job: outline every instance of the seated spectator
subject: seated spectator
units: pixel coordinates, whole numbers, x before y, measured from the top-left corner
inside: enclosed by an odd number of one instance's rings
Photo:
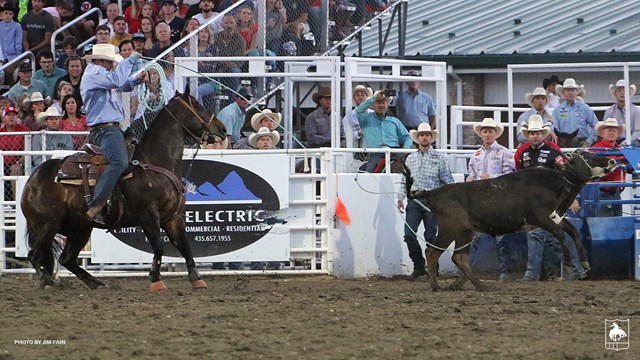
[[[197,52],[197,56],[204,57],[214,57],[218,56],[218,50],[213,41],[213,34],[210,26],[198,31],[197,38],[198,43]],[[206,106],[210,103],[205,100],[207,96],[220,92],[220,84],[204,76],[199,78],[198,83],[199,83],[198,90],[198,100]],[[213,61],[200,61],[198,64],[198,71],[204,74],[217,72],[217,63]]]
[[[53,99],[53,104],[50,106],[55,106],[60,113],[64,112],[61,103],[63,98],[68,95],[74,95],[74,89],[72,85],[68,82],[64,81],[59,81],[57,90],[56,94]]]
[[[27,132],[31,130],[23,125],[18,123],[17,110],[14,106],[4,107],[2,114],[2,125],[0,128],[0,132]],[[4,155],[4,176],[18,176],[24,174],[24,156],[14,156]],[[20,151],[24,150],[24,136],[20,135],[11,135],[7,136],[0,136],[0,150],[5,151]],[[5,189],[5,196],[3,200],[10,201],[15,199],[15,181],[3,181]]]
[[[40,80],[46,85],[48,94],[54,94],[56,89],[55,86],[58,80],[59,79],[68,73],[63,69],[56,67],[54,63],[54,59],[53,55],[49,49],[44,49],[39,52],[37,56],[37,60],[40,65],[41,69],[36,71],[33,77],[34,80]]]
[[[149,57],[156,57],[160,55],[164,50],[174,44],[171,37],[171,30],[170,26],[165,23],[159,23],[156,27],[156,34],[157,42],[153,46],[149,52]],[[175,56],[181,57],[185,55],[181,47],[176,47],[173,51]]]
[[[118,47],[119,49],[119,55],[124,59],[128,58],[133,52],[134,50],[133,45],[133,41],[131,40],[125,40],[121,41]]]
[[[133,36],[132,40],[133,48],[134,51],[144,55],[145,51],[145,47],[146,39],[143,33],[134,33]]]
[[[127,22],[128,28],[130,33],[133,34],[140,31],[140,25],[141,21],[144,16],[142,9],[147,3],[152,12],[152,15],[145,15],[148,16],[154,16],[157,12],[157,7],[154,1],[148,2],[145,0],[133,0],[130,6],[125,9],[124,14],[125,21]]]
[[[155,25],[161,21],[161,19],[157,16],[159,15],[159,11],[158,7],[155,2],[148,2],[142,6],[142,15],[143,17],[147,17],[151,19],[154,25]]]
[[[282,0],[266,0],[266,13],[265,36],[266,47],[272,51],[277,52],[281,49],[284,25],[287,24],[287,17],[286,10],[283,4]]]
[[[95,34],[96,40],[96,44],[110,44],[109,40],[111,35],[111,29],[107,26],[103,24],[96,27]]]
[[[315,110],[308,115],[305,121],[305,130],[307,142],[307,147],[311,148],[330,147],[332,145],[331,141],[332,137],[331,130],[332,126],[331,121],[331,107],[332,103],[331,94],[331,89],[328,87],[321,87],[318,91],[312,95],[312,99],[318,106]],[[340,123],[340,147],[345,147],[344,129]]]
[[[626,83],[624,79],[620,79],[614,84],[609,84],[609,90],[616,102],[608,108],[606,109],[603,117],[606,119],[611,118],[615,118],[619,124],[623,125],[626,123],[625,108],[626,110],[625,87]],[[635,147],[640,147],[640,107],[632,103],[629,104],[630,112],[631,140],[626,142]],[[630,99],[636,94],[636,85],[629,85],[629,97]],[[620,140],[627,136],[622,130],[619,134]]]
[[[44,0],[31,0],[32,9],[22,17],[21,22],[23,33],[23,46],[25,51],[30,51],[36,53],[42,49],[50,46],[52,33],[55,31],[55,23],[52,15],[44,11]]]
[[[613,150],[621,148],[617,141],[620,134],[624,133],[624,125],[619,123],[615,118],[609,118],[596,124],[595,130],[602,140],[592,145],[593,148],[603,148]],[[622,204],[614,204],[612,205],[604,205],[596,206],[592,205],[594,217],[605,217],[622,216]],[[608,187],[600,187],[599,196],[599,200],[621,200],[620,194],[625,188],[617,186],[612,186]],[[625,181],[625,172],[624,167],[617,167],[616,169],[604,177],[600,178],[600,182],[606,182],[619,183]],[[619,160],[624,159],[624,156],[613,158]],[[592,150],[594,152],[605,151],[607,150]]]
[[[250,122],[252,127],[254,131],[258,132],[262,128],[266,128],[270,131],[277,131],[281,121],[281,113],[273,113],[270,109],[265,109],[253,115]],[[248,137],[241,137],[233,146],[234,149],[251,149],[256,147],[250,145]],[[278,148],[278,142],[274,143],[274,148]]]
[[[185,4],[183,0],[174,0],[174,2],[176,6],[176,16],[181,18],[184,19],[186,18],[186,15],[189,9],[189,5]]]
[[[257,48],[257,40],[258,26],[257,22],[254,17],[252,8],[246,5],[242,5],[236,17],[237,22],[238,26],[238,31],[245,41],[245,54],[253,49]]]
[[[95,34],[94,30],[99,23],[99,19],[98,15],[94,13],[94,14],[77,23],[71,30],[74,35],[82,42],[90,38]],[[100,8],[101,2],[100,0],[73,0],[74,13],[74,17],[78,18],[85,13],[89,12],[94,8]]]
[[[67,19],[72,17],[73,13],[73,9],[72,4],[64,0],[55,0],[54,6],[44,8],[44,10],[53,16],[55,27],[57,29],[61,27],[62,25],[66,24],[66,20],[63,24],[63,19]],[[64,32],[65,36],[70,34],[68,32]]]
[[[71,135],[65,134],[56,134],[55,132],[60,131],[60,126],[62,114],[59,113],[55,107],[51,107],[46,111],[38,114],[37,119],[38,123],[48,132],[45,134],[37,134],[33,136],[32,143],[32,150],[37,151],[66,150],[74,150],[74,146]],[[52,157],[49,155],[37,155],[33,157],[33,170],[45,161]]]
[[[87,121],[86,116],[80,110],[75,99],[72,95],[66,95],[62,101],[62,107],[64,110],[60,127],[60,131],[88,131]],[[87,135],[73,135],[72,139],[75,149],[79,149],[83,144],[87,142]]]
[[[229,142],[227,137],[225,140],[221,140],[220,137],[211,134],[207,140],[206,144],[202,145],[202,149],[212,149],[217,150],[228,149],[229,147]]]
[[[194,14],[190,16],[196,19],[202,24],[206,24],[211,19],[219,15],[219,13],[214,11],[214,4],[213,0],[202,0],[197,4],[191,6],[193,7],[197,7],[197,10],[194,10]],[[212,22],[210,26],[212,33],[216,33],[222,31],[222,17]],[[189,14],[186,15],[189,17]]]
[[[541,116],[544,123],[549,125],[551,130],[548,141],[549,140],[557,144],[557,137],[554,132],[553,119],[552,114],[548,112],[546,106],[553,95],[547,93],[545,89],[539,87],[534,89],[534,91],[525,95],[525,98],[531,109],[521,114],[517,121],[517,128],[521,128],[523,124],[528,124],[529,118],[533,115],[537,114]],[[528,140],[521,132],[516,136],[520,145],[525,144]]]
[[[131,112],[134,122],[131,126],[136,132],[138,138],[142,138],[142,133],[158,113],[152,110],[159,108],[161,103],[167,104],[174,94],[171,87],[167,85],[163,86],[160,82],[160,75],[156,69],[150,68],[148,72],[149,78],[145,91],[143,95],[145,100],[146,106],[139,104],[139,87],[134,88],[131,94]]]
[[[109,43],[119,48],[120,43],[125,40],[132,40],[132,35],[127,32],[126,28],[127,24],[123,16],[116,16],[113,20],[113,36],[109,39]]]
[[[225,107],[216,115],[218,119],[224,123],[232,146],[236,141],[240,140],[241,131],[244,121],[244,114],[250,103],[252,96],[251,92],[244,88],[240,88],[235,97],[235,101]]]
[[[244,39],[238,32],[235,18],[231,15],[228,14],[224,16],[222,23],[223,31],[214,34],[214,42],[219,51],[217,56],[224,57],[239,57],[244,55],[245,49],[246,47]],[[218,62],[218,72],[223,73],[241,73],[242,63],[237,61]],[[239,78],[224,78],[222,81],[225,86],[230,89],[238,89],[240,86]]]
[[[233,5],[239,2],[243,4],[241,5],[236,7],[227,14],[233,15],[231,16],[236,16],[238,12],[240,7],[244,5],[251,7],[253,10],[253,2],[249,0],[222,0],[218,6],[217,11],[221,13],[222,12]]]
[[[252,148],[260,150],[264,150],[275,149],[275,145],[279,142],[280,137],[278,132],[274,130],[270,131],[267,127],[261,127],[258,131],[252,134],[248,138],[248,143]]]
[[[14,85],[10,89],[6,94],[14,103],[18,104],[18,100],[22,99],[26,96],[31,96],[33,93],[38,92],[46,96],[50,95],[47,87],[45,83],[39,80],[32,79],[33,73],[31,62],[21,62],[18,68],[18,77],[19,81]]]
[[[83,103],[80,90],[80,85],[84,71],[84,64],[83,60],[79,57],[72,56],[67,60],[66,65],[67,74],[59,79],[57,85],[56,83],[56,88],[59,88],[59,83],[63,81],[70,83],[74,87],[73,95],[78,103],[78,106],[82,107]]]
[[[157,42],[155,25],[151,19],[147,17],[143,17],[141,21],[141,32],[144,36],[145,40],[144,45],[144,52],[140,54],[142,54],[145,56],[150,56],[154,44]]]
[[[161,10],[163,17],[163,22],[169,25],[170,29],[170,39],[173,44],[180,40],[182,30],[184,29],[185,21],[183,18],[177,16],[177,7],[176,3],[172,0],[165,0],[162,5]]]
[[[183,29],[181,37],[184,38],[189,34],[197,29],[200,25],[199,21],[197,19],[191,18],[185,22],[185,24],[184,29]],[[189,40],[190,41],[186,41],[181,45],[184,53],[184,56],[190,56],[190,47],[191,41]]]
[[[65,64],[67,59],[73,56],[79,56],[81,55],[77,52],[77,48],[79,44],[78,39],[74,36],[70,35],[65,37],[62,44],[64,53],[57,57],[56,62],[56,67],[62,69],[66,68]]]
[[[40,113],[44,112],[47,106],[50,102],[50,97],[44,98],[40,92],[35,92],[29,97],[25,97],[23,101],[23,107],[26,111],[25,115],[23,118],[23,124],[28,127],[32,131],[37,131],[42,129],[43,125],[37,121],[37,118]]]
[[[99,25],[103,25],[107,27],[110,31],[109,35],[109,39],[114,37],[115,35],[114,22],[116,18],[120,16],[119,12],[118,3],[108,3],[106,9],[106,18],[104,18],[100,21]],[[126,27],[126,21],[125,23],[125,32],[128,32],[128,29]]]

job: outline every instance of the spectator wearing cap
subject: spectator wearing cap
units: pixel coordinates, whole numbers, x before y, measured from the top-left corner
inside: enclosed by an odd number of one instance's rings
[[[206,23],[219,14],[218,12],[214,11],[214,0],[200,0],[199,3],[192,5],[191,8],[196,7],[197,11],[190,17],[198,20],[202,24]],[[210,23],[209,26],[214,34],[215,33],[222,31],[222,17]],[[187,18],[189,18],[190,11],[187,15]]]
[[[63,134],[55,133],[60,131],[60,126],[62,118],[62,114],[55,107],[51,107],[46,111],[38,114],[37,119],[38,123],[45,128],[46,134],[37,134],[33,136],[32,143],[32,150],[36,151],[67,150],[74,150],[74,146],[71,135],[67,134]],[[34,169],[45,161],[52,157],[49,155],[37,155],[33,157],[33,165]]]
[[[573,134],[577,130],[577,134],[571,147],[586,147],[595,142],[597,136],[594,127],[598,121],[592,109],[585,103],[580,101],[576,101],[577,96],[581,94],[584,89],[583,85],[578,86],[574,78],[568,78],[564,80],[563,85],[556,85],[557,92],[562,96],[563,100],[559,106],[554,109],[553,114],[553,123],[557,133]]]
[[[176,3],[172,0],[165,0],[161,7],[161,11],[163,15],[163,22],[169,25],[171,30],[171,42],[174,43],[180,40],[182,30],[184,29],[185,21],[183,18],[177,16],[177,7]]]
[[[0,34],[2,34],[2,41],[0,41],[0,45],[2,56],[0,62],[7,61],[11,61],[23,52],[22,37],[23,37],[21,25],[17,22],[13,21],[13,16],[16,10],[8,4],[5,5],[2,11],[2,17],[0,17]],[[5,75],[5,84],[9,85],[13,85],[15,82],[12,76],[8,75]],[[17,66],[17,63],[5,69],[5,74],[13,74]]]
[[[33,70],[31,62],[21,62],[18,68],[18,82],[10,88],[6,95],[17,104],[23,97],[32,95],[33,93],[38,92],[46,96],[50,96],[49,90],[43,81],[33,79]]]
[[[527,103],[531,108],[520,115],[517,121],[517,129],[521,128],[523,124],[527,124],[532,115],[537,114],[541,116],[544,123],[549,125],[551,130],[550,135],[550,140],[557,143],[557,137],[553,131],[553,119],[552,114],[548,111],[546,106],[552,97],[544,88],[538,87],[529,93],[526,93],[525,98]],[[525,144],[528,140],[524,134],[518,133],[517,138],[520,145]]]
[[[604,117],[605,119],[614,118],[618,121],[618,124],[622,125],[626,124],[626,118],[625,114],[626,110],[625,104],[626,106],[625,90],[626,82],[624,79],[620,79],[614,84],[609,84],[609,90],[612,96],[615,100],[615,103],[605,110]],[[629,107],[630,111],[629,124],[631,131],[631,139],[630,144],[635,147],[640,147],[640,107],[630,102]],[[636,85],[629,85],[629,100],[636,94]],[[619,137],[625,137],[624,132],[620,132]]]
[[[609,149],[607,150],[591,150],[592,152],[609,151],[621,148],[617,141],[620,136],[624,133],[624,124],[620,124],[616,118],[607,118],[606,120],[597,123],[595,127],[597,134],[603,139],[591,146],[595,148]],[[598,205],[591,205],[595,217],[605,217],[622,216],[622,204]],[[605,187],[600,187],[599,200],[622,200],[620,195],[624,188],[617,186],[609,186]],[[609,182],[614,183],[620,183],[625,181],[625,174],[624,165],[617,168],[610,173],[600,179],[601,183]],[[613,156],[613,160],[625,160],[624,163],[628,164],[624,156]]]
[[[553,113],[553,111],[558,105],[559,107],[561,97],[558,94],[556,88],[557,85],[562,85],[563,81],[559,79],[557,75],[553,75],[549,78],[543,78],[543,87],[550,96],[548,101],[545,107],[549,113]]]
[[[403,148],[408,149],[412,147],[412,140],[405,126],[401,123],[399,119],[387,114],[389,103],[393,98],[386,95],[384,90],[379,90],[374,93],[373,97],[366,100],[357,106],[355,110],[362,130],[363,138],[363,147],[374,148]],[[385,156],[383,153],[370,153],[368,162],[365,166],[365,171],[369,172],[373,172],[378,164]],[[369,112],[369,108],[373,108],[373,112]],[[392,154],[392,158],[399,156]]]
[[[146,39],[144,34],[142,33],[134,33],[132,37],[133,50],[141,54],[144,54],[145,50],[145,45]]]
[[[44,0],[31,0],[32,10],[25,14],[21,21],[21,23],[23,34],[22,44],[25,51],[30,51],[35,53],[42,48],[49,46],[51,42],[51,36],[55,28],[54,20],[52,15],[44,11]]]
[[[425,92],[420,91],[419,86],[419,81],[407,81],[408,88],[400,93],[397,102],[397,113],[400,120],[408,130],[415,129],[422,123],[429,123],[431,128],[435,129],[436,123],[436,115],[434,103],[430,95]],[[420,76],[416,71],[409,71],[406,76]]]
[[[362,133],[356,112],[357,111],[353,110],[348,112],[342,120],[344,129],[347,131],[351,129],[353,142],[352,147],[360,147],[361,143]],[[352,98],[354,107],[356,107],[369,98],[373,97],[373,90],[370,88],[363,85],[358,85],[352,88]],[[371,112],[374,111],[370,109],[367,111]]]
[[[27,132],[31,130],[27,127],[18,123],[18,112],[16,108],[12,106],[8,106],[3,109],[2,114],[2,125],[0,128],[0,132],[8,133],[17,132]],[[4,155],[4,176],[15,176],[24,174],[23,156],[12,156]],[[24,136],[20,135],[10,135],[6,136],[0,136],[0,150],[5,151],[20,151],[24,150]],[[15,181],[3,181],[5,188],[5,196],[4,200],[14,200],[15,188]]]
[[[40,51],[37,55],[37,60],[39,64],[41,69],[36,71],[33,77],[34,80],[41,80],[47,86],[48,94],[55,94],[56,90],[55,86],[58,80],[59,79],[68,73],[63,69],[56,67],[54,63],[54,59],[53,55],[50,50],[45,48]]]
[[[240,88],[235,97],[235,101],[221,109],[217,116],[218,119],[223,122],[225,126],[232,145],[240,139],[241,135],[241,131],[244,121],[244,114],[250,103],[252,96],[251,91],[245,88]]]
[[[266,128],[270,131],[277,131],[279,125],[281,121],[281,113],[275,113],[268,109],[265,109],[260,112],[255,113],[251,118],[250,122],[253,130],[257,132],[262,128]],[[251,145],[250,144],[247,137],[243,137],[234,144],[233,149],[251,149],[256,147]],[[278,148],[277,142],[275,142],[273,147]]]
[[[113,21],[113,36],[109,39],[109,43],[119,48],[121,42],[125,40],[131,40],[133,36],[126,31],[127,24],[123,16],[116,16]]]
[[[331,92],[331,88],[327,87],[321,87],[318,91],[312,95],[312,100],[317,104],[317,108],[306,117],[305,122],[305,130],[307,142],[307,147],[312,148],[331,147],[331,130],[332,126],[331,121],[331,107],[332,103]],[[345,147],[345,142],[344,129],[340,122],[340,147]]]

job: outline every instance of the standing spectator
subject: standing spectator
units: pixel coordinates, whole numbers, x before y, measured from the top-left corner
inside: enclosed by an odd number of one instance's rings
[[[125,9],[124,16],[125,20],[128,25],[129,33],[133,34],[140,31],[140,24],[143,17],[144,16],[142,10],[144,6],[147,2],[146,0],[133,0],[130,6]],[[152,9],[154,13],[154,17],[157,10],[155,2],[149,2],[148,4]]]
[[[77,50],[78,44],[79,46],[78,40],[75,36],[69,35],[64,38],[62,45],[64,53],[57,57],[56,60],[55,66],[61,69],[66,68],[65,64],[67,59],[72,56],[79,56]]]
[[[31,96],[34,92],[38,92],[46,96],[50,95],[47,87],[45,83],[39,80],[32,79],[33,74],[33,70],[30,62],[21,62],[18,68],[18,82],[10,88],[6,95],[16,104],[26,96],[24,95]]]
[[[13,16],[16,10],[6,3],[4,9],[2,12],[2,18],[0,18],[0,34],[2,34],[2,41],[0,41],[0,49],[3,55],[6,60],[11,61],[23,52],[23,48],[22,41],[23,37],[22,30],[20,23],[13,21]],[[15,83],[14,79],[12,75],[18,65],[16,64],[5,69],[5,84],[11,86]],[[1,62],[4,59],[0,59]]]
[[[255,114],[251,117],[250,124],[254,131],[258,132],[262,128],[266,128],[270,131],[277,131],[279,125],[281,121],[281,113],[275,113],[268,109],[265,109]],[[233,149],[249,149],[256,148],[250,145],[248,137],[243,137],[233,145]],[[278,148],[277,141],[274,145],[275,148]]]
[[[25,51],[30,51],[35,53],[42,48],[50,45],[51,41],[51,36],[55,28],[53,16],[43,10],[44,6],[44,0],[32,0],[32,10],[27,13],[21,20],[23,35],[22,43]]]
[[[549,78],[543,79],[543,87],[550,96],[548,101],[545,107],[548,113],[552,113],[555,108],[559,106],[561,97],[558,95],[556,87],[558,85],[562,85],[563,81],[560,80],[557,75],[553,75]]]
[[[472,181],[495,178],[515,171],[514,159],[512,151],[501,145],[496,141],[502,134],[504,129],[502,124],[496,123],[494,119],[490,118],[485,118],[482,122],[473,126],[475,134],[482,139],[482,147],[472,155],[468,165],[469,175],[466,180],[467,182]],[[504,281],[510,279],[511,264],[512,262],[511,253],[511,249],[503,234],[495,237],[497,255],[499,270],[499,280]]]
[[[598,122],[594,128],[602,140],[592,145],[593,148],[604,148],[613,150],[621,148],[617,141],[618,137],[624,132],[624,125],[619,123],[617,119],[613,118],[608,118],[602,122]],[[605,217],[622,216],[622,204],[593,206],[593,214],[597,217]],[[621,200],[620,194],[625,189],[618,186],[612,186],[608,187],[600,187],[599,196],[599,200]],[[625,181],[625,172],[623,167],[619,167],[600,179],[600,182],[606,182],[619,183]],[[624,156],[613,158],[616,160],[624,159]],[[605,150],[593,150],[593,152],[603,151]]]
[[[245,41],[245,53],[253,49],[257,48],[257,38],[258,26],[257,22],[254,17],[252,8],[246,5],[242,5],[236,17],[238,26],[238,31]]]
[[[399,94],[397,110],[398,117],[408,130],[415,129],[422,123],[429,123],[431,127],[435,129],[436,123],[436,116],[435,107],[432,98],[426,93],[419,90],[419,81],[407,81],[408,89],[403,91]],[[406,76],[420,76],[416,71],[409,71]]]
[[[414,178],[414,182],[410,190],[413,193],[419,191],[429,191],[454,182],[448,163],[447,157],[433,149],[432,145],[438,137],[438,130],[432,130],[428,123],[421,123],[417,130],[411,130],[409,135],[412,141],[418,145],[418,149],[407,156],[405,163]],[[423,204],[420,200],[415,199],[407,201],[406,214],[404,230],[404,241],[407,245],[409,255],[413,263],[413,271],[409,279],[414,280],[427,273],[425,268],[426,262],[416,234],[421,221],[424,226],[424,241],[428,243],[434,241],[437,231],[436,220],[428,209],[429,204]],[[398,194],[397,208],[401,211],[405,210],[404,201],[406,194],[406,187],[402,185]],[[429,276],[436,276],[435,273]]]
[[[557,137],[554,132],[553,121],[553,115],[547,110],[546,106],[552,97],[552,95],[546,92],[544,88],[539,87],[534,89],[534,91],[525,95],[525,99],[531,108],[520,115],[517,121],[517,129],[521,128],[523,124],[528,123],[529,118],[536,113],[541,116],[544,123],[550,125],[550,140],[555,143],[557,142]],[[525,144],[528,140],[521,132],[516,136],[520,145]]]
[[[59,68],[54,65],[54,60],[53,55],[50,50],[45,48],[39,52],[37,56],[37,60],[40,65],[41,69],[35,72],[33,79],[42,81],[46,84],[48,94],[55,94],[56,90],[55,86],[58,80],[62,77],[68,73],[64,70]]]
[[[55,132],[60,131],[60,126],[62,115],[55,107],[50,107],[47,111],[40,113],[37,118],[38,123],[47,131],[46,135],[38,134],[34,135],[32,141],[32,150],[36,151],[67,150],[75,150],[71,136],[67,134],[56,134]],[[49,155],[37,155],[33,157],[33,169],[40,165],[45,161],[52,157]]]
[[[577,96],[583,91],[583,85],[578,86],[573,78],[568,78],[564,80],[564,85],[557,85],[556,88],[564,100],[553,112],[553,121],[556,131],[562,133],[571,134],[578,130],[577,135],[571,147],[585,147],[591,145],[596,139],[596,134],[594,128],[597,122],[597,119],[594,113],[588,105],[580,101],[576,101]]]
[[[331,121],[331,104],[332,106],[331,89],[328,87],[321,87],[318,92],[313,94],[312,97],[313,101],[317,104],[317,108],[306,117],[305,122],[305,130],[307,142],[307,147],[312,148],[331,147],[331,130],[332,126]],[[344,129],[340,123],[340,138],[341,140],[340,147],[345,147]]]
[[[614,84],[609,84],[609,90],[614,99],[617,102],[606,109],[603,117],[606,119],[611,118],[615,118],[618,122],[618,124],[623,125],[626,123],[625,110],[625,87],[626,83],[624,79],[620,79]],[[640,147],[640,107],[630,102],[630,115],[631,139],[630,144],[635,147]],[[636,94],[636,85],[629,85],[629,97],[630,99]],[[622,130],[619,134],[620,138],[626,136]]]
[[[165,0],[162,5],[161,9],[163,16],[163,22],[170,26],[171,40],[172,43],[179,41],[181,37],[181,33],[184,27],[185,23],[184,19],[176,16],[177,6],[173,0]]]
[[[23,118],[23,124],[28,127],[32,131],[38,131],[42,129],[42,125],[37,121],[37,117],[40,113],[44,112],[46,108],[50,102],[50,97],[43,98],[42,94],[38,92],[34,92],[31,96],[26,97],[22,102],[23,106],[26,110],[25,115]]]
[[[80,57],[72,56],[67,61],[66,66],[67,74],[59,79],[57,85],[56,83],[56,88],[58,88],[60,82],[65,81],[71,84],[74,88],[73,95],[78,103],[78,106],[83,107],[83,100],[80,94],[80,86],[82,78],[84,71],[84,63]]]
[[[17,109],[12,106],[8,106],[2,112],[2,125],[0,132],[27,132],[31,130],[22,124],[18,124]],[[4,155],[4,176],[18,176],[24,174],[23,156],[12,156]],[[24,150],[24,136],[20,135],[12,135],[8,136],[0,136],[0,150],[7,151],[20,151]],[[15,181],[3,181],[5,194],[4,200],[10,201],[15,199]]]
[[[218,16],[220,14],[214,11],[214,5],[213,0],[200,0],[199,4],[193,5],[198,7],[199,12],[198,12],[191,17],[199,20],[200,24],[204,24],[214,17]],[[222,18],[218,18],[220,19],[214,21],[209,25],[213,32],[216,33],[222,31]]]
[[[379,90],[374,93],[373,97],[366,100],[356,107],[355,111],[362,130],[363,138],[363,147],[374,148],[382,148],[386,147],[395,148],[404,148],[409,149],[412,145],[412,140],[407,130],[398,118],[386,114],[392,97],[387,95],[384,90]],[[383,153],[370,153],[368,162],[365,166],[365,171],[369,172],[373,172],[380,161],[385,157]],[[368,111],[371,106],[373,106],[373,112]]]
[[[287,14],[282,0],[266,0],[266,25],[265,36],[266,48],[267,48],[275,52],[279,52],[282,44],[283,28],[287,21]]]
[[[246,45],[242,36],[238,33],[236,21],[234,16],[228,14],[223,17],[222,25],[223,31],[214,34],[214,42],[219,50],[218,56],[223,57],[239,57],[244,55]],[[238,73],[242,72],[241,68],[242,64],[238,61],[226,61],[224,62],[218,62],[218,72],[223,73]],[[224,85],[231,89],[238,89],[240,86],[239,78],[225,78],[223,81]]]
[[[236,142],[240,140],[241,132],[240,134],[244,121],[244,115],[247,107],[249,106],[252,96],[251,92],[245,88],[240,88],[235,97],[235,101],[225,107],[217,114],[217,118],[224,123],[228,135],[232,146]]]

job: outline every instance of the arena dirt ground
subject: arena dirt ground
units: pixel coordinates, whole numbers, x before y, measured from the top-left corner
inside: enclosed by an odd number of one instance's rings
[[[187,280],[177,277],[165,277],[169,289],[160,293],[149,293],[146,278],[105,278],[110,288],[90,291],[74,278],[65,278],[58,287],[40,289],[32,277],[25,275],[0,276],[0,359],[346,359],[640,359],[640,282],[621,281],[549,282],[526,283],[485,281],[494,289],[487,292],[475,292],[468,283],[464,291],[431,293],[425,280],[411,282],[401,279],[368,279],[346,280],[325,276],[228,276],[206,277],[210,289],[193,293]],[[605,319],[630,319],[629,338],[630,350],[605,350]],[[42,340],[62,340],[64,344],[36,344]],[[444,279],[443,286],[453,281]]]

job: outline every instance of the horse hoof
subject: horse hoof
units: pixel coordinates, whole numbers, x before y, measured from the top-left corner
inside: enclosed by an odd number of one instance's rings
[[[165,284],[161,279],[160,281],[158,281],[151,283],[150,287],[150,291],[152,292],[156,292],[164,290],[168,289],[167,288]]]
[[[200,279],[199,280],[193,281],[192,284],[192,289],[196,290],[199,289],[208,289],[208,287],[205,281]]]

